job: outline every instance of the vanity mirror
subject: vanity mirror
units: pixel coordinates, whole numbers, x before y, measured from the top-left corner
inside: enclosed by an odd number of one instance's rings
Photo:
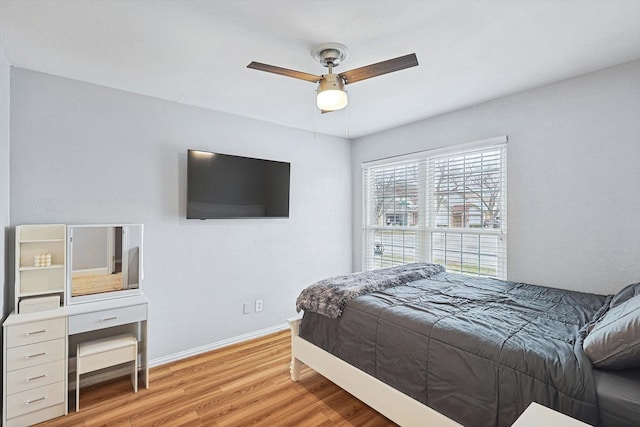
[[[139,294],[142,278],[142,237],[143,227],[140,223],[136,225],[71,225],[67,227],[67,248],[68,252],[67,275],[67,290],[66,294],[67,304]]]

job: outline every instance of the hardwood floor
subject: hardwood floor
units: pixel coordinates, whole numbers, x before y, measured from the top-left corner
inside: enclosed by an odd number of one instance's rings
[[[292,382],[289,377],[290,345],[289,330],[247,342],[231,346],[151,369],[149,389],[140,388],[138,393],[134,395],[129,377],[81,389],[81,411],[43,423],[38,426],[104,426],[125,427],[172,426],[395,426],[390,421],[309,368],[304,368],[299,382]]]

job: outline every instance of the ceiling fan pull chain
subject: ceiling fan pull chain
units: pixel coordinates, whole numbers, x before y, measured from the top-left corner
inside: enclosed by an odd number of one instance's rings
[[[347,104],[346,111],[346,122],[345,135],[348,139],[349,135],[349,120],[350,114],[349,116],[350,108],[349,104]]]
[[[317,124],[317,111],[315,95],[316,92],[314,90],[314,95],[312,98],[313,121],[313,141],[316,142],[317,130],[316,128]]]

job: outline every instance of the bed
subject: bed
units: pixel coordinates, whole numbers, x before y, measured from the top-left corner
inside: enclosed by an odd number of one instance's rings
[[[640,336],[640,321],[628,323],[640,313],[640,285],[631,285],[615,296],[598,295],[485,278],[476,278],[444,272],[442,267],[431,264],[415,264],[331,278],[308,287],[300,295],[296,306],[305,313],[301,319],[292,319],[292,379],[297,381],[301,362],[306,364],[400,425],[436,425],[509,426],[534,401],[592,425],[615,427],[632,424],[640,414],[640,371],[631,370],[640,360],[640,344],[626,338]]]

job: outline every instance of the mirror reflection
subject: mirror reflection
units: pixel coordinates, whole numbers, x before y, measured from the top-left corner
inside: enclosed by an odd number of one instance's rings
[[[74,226],[71,232],[70,250],[71,270],[71,296],[74,297],[114,292],[131,289],[138,289],[139,285],[141,230],[139,226]]]

